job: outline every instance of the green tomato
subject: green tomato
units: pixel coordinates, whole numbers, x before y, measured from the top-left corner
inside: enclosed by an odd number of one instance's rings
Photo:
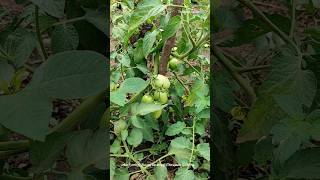
[[[110,91],[113,91],[117,89],[117,85],[116,84],[112,82],[110,85]]]
[[[170,82],[168,78],[169,77],[164,76],[160,74],[158,74],[154,82],[155,87],[158,88],[163,88],[168,89],[170,86]]]
[[[172,49],[173,51],[177,51],[178,48],[177,47],[173,47]]]
[[[161,103],[159,104],[163,104],[167,103],[168,99],[168,94],[165,92],[156,91],[154,95],[155,99]]]
[[[114,132],[117,134],[115,135],[120,135],[121,131],[126,129],[127,125],[126,121],[125,121],[121,119],[115,122],[114,123]]]
[[[178,59],[174,58],[172,58],[169,62],[169,66],[172,70],[176,70],[178,66],[180,63],[180,61]]]
[[[152,117],[155,119],[161,118],[160,117],[162,113],[162,109],[157,111],[156,111],[152,113]]]
[[[153,101],[153,97],[147,94],[146,94],[142,97],[141,102],[146,103],[152,103]]]
[[[207,48],[209,47],[209,44],[205,43],[207,44],[204,44],[204,47]]]

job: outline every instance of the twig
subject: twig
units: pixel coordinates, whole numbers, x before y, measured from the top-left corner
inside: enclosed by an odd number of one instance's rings
[[[37,6],[35,6],[35,16],[36,32],[38,40],[43,56],[45,59],[45,61],[48,57],[48,56],[43,43],[40,30],[39,17],[39,7]]]
[[[212,49],[214,56],[216,56],[219,61],[225,66],[231,75],[237,82],[246,92],[248,94],[250,103],[252,104],[256,99],[256,95],[254,90],[248,81],[244,78],[237,72],[237,68],[230,62],[230,60],[225,57],[225,56],[217,46],[213,45]]]

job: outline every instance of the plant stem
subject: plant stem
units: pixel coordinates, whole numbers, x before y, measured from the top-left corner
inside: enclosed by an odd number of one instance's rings
[[[196,121],[197,120],[193,119],[192,132],[192,139],[193,137],[192,141],[192,145],[191,154],[189,159],[189,163],[188,164],[187,169],[190,167],[192,160],[195,147],[195,127]]]
[[[81,16],[83,17],[79,17],[71,19],[70,19],[63,21],[58,22],[53,24],[51,27],[57,26],[60,25],[64,25],[68,23],[73,23],[79,21],[85,20],[86,18],[86,16]]]
[[[25,149],[14,149],[16,150],[1,151],[0,152],[0,159],[5,159],[9,156],[25,152],[27,150]]]
[[[104,101],[106,98],[106,92],[104,91],[92,97],[87,98],[80,106],[76,109],[65,119],[51,130],[50,134],[54,132],[63,132],[68,131],[75,127],[78,124],[85,120],[94,109],[96,109],[97,105],[100,103],[104,102]]]
[[[35,6],[35,16],[36,32],[38,40],[43,56],[45,59],[45,61],[48,57],[47,53],[44,46],[41,35],[39,21],[39,7],[37,6]]]
[[[213,51],[214,56],[216,56],[219,61],[225,66],[231,75],[237,82],[246,92],[248,94],[249,100],[251,104],[256,100],[256,95],[254,90],[248,81],[244,78],[237,72],[237,68],[226,58],[216,45],[213,45],[212,49]]]
[[[297,45],[291,40],[289,36],[277,27],[265,14],[261,11],[249,0],[238,0],[239,2],[243,4],[255,13],[276,33],[285,41],[291,45],[296,51],[299,57],[301,57],[301,52]]]
[[[9,175],[2,174],[1,176],[0,174],[0,179],[11,180],[32,180],[32,178],[30,177],[20,177]]]
[[[246,67],[241,68],[237,68],[237,70],[239,73],[243,73],[248,72],[255,71],[268,68],[271,66],[269,65],[259,65],[261,66]]]
[[[168,154],[170,153],[166,154],[156,160],[149,164],[149,168],[150,167],[163,159],[167,157],[172,155],[173,154]]]
[[[291,10],[291,24],[289,37],[292,39],[294,38],[295,25],[296,21],[296,0],[292,0],[292,4],[290,5],[292,5]]]
[[[14,141],[0,142],[0,151],[14,150],[19,149],[29,149],[27,148],[31,145],[30,144],[29,140],[21,140],[19,141]]]
[[[173,72],[173,73],[175,77],[183,87],[184,87],[188,94],[190,94],[190,91],[188,87],[183,83],[175,72]]]

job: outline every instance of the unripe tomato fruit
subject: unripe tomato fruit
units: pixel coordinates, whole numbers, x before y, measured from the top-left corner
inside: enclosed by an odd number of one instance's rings
[[[157,111],[156,111],[152,113],[152,117],[155,119],[161,118],[160,117],[162,113],[162,109]]]
[[[125,121],[121,119],[115,122],[114,123],[114,132],[118,135],[120,135],[121,131],[125,129],[126,129],[127,124],[126,121]]]
[[[177,51],[178,48],[177,47],[173,47],[172,49],[173,51]]]
[[[116,84],[112,82],[110,85],[110,91],[113,91],[117,89],[117,85]]]
[[[163,104],[167,103],[168,99],[168,94],[165,92],[161,92],[159,93],[159,97],[158,101],[162,104]]]
[[[163,88],[168,89],[170,86],[170,82],[168,78],[167,77],[160,74],[158,74],[154,82],[155,86],[158,88]]]
[[[153,101],[153,97],[147,94],[146,94],[142,97],[141,102],[146,103],[152,103]]]
[[[176,70],[180,62],[178,59],[174,58],[172,58],[169,62],[169,66],[172,70]]]
[[[209,47],[209,44],[204,44],[204,47],[207,48]]]

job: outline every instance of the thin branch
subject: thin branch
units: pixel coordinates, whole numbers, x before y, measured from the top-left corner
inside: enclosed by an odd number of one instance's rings
[[[237,71],[240,73],[244,73],[254,71],[265,69],[270,67],[270,65],[259,65],[261,66],[246,67],[241,68],[237,68]]]
[[[280,29],[279,29],[277,25],[276,25],[261,11],[251,2],[253,1],[247,0],[238,0],[239,2],[243,4],[259,16],[274,32],[278,34],[281,38],[292,46],[296,51],[299,57],[301,57],[301,51],[297,45],[291,40],[289,36]]]
[[[214,56],[216,56],[219,61],[225,66],[231,75],[237,82],[246,92],[248,94],[249,100],[251,104],[256,100],[256,95],[254,90],[248,81],[240,75],[237,71],[237,67],[235,67],[232,63],[222,52],[217,46],[213,45],[212,49]]]
[[[48,57],[47,53],[45,49],[41,35],[39,20],[39,7],[37,6],[35,6],[35,16],[36,32],[38,40],[43,56],[45,59],[45,61]]]
[[[294,38],[294,34],[296,23],[296,0],[292,0],[292,4],[290,5],[292,5],[291,10],[291,24],[289,37],[292,39]]]

